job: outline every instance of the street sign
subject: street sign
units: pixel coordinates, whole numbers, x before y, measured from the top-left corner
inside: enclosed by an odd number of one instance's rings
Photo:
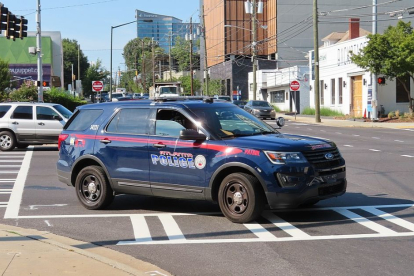
[[[291,82],[290,85],[290,90],[293,91],[298,91],[300,88],[300,83],[297,81],[295,80]]]
[[[92,90],[95,92],[99,92],[103,90],[103,82],[101,81],[92,81]]]

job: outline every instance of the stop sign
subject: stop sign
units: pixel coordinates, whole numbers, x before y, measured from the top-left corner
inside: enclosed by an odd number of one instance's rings
[[[96,92],[99,92],[103,90],[103,82],[101,81],[92,81],[92,90]]]
[[[297,81],[295,80],[291,82],[290,85],[290,90],[293,91],[298,91],[300,88],[300,83]]]

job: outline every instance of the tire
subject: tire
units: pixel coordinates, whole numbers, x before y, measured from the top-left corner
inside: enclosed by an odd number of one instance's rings
[[[259,217],[263,210],[265,205],[265,197],[259,181],[254,177],[248,174],[242,173],[233,173],[224,178],[219,188],[218,197],[219,205],[222,212],[230,221],[237,223],[247,223]]]
[[[8,131],[3,131],[1,132],[0,133],[0,150],[3,151],[10,151],[14,149],[16,144],[16,140],[14,135],[12,132]]]
[[[78,198],[81,203],[86,209],[93,210],[103,209],[109,205],[114,199],[113,191],[111,187],[104,171],[101,167],[97,166],[88,166],[81,170],[77,176],[75,184],[76,194]]]

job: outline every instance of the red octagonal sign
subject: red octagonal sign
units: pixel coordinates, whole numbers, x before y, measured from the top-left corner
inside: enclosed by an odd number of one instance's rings
[[[92,81],[92,90],[96,92],[99,92],[103,90],[103,82],[101,81]]]
[[[295,80],[291,82],[290,85],[290,90],[293,91],[298,91],[300,88],[300,83],[297,81]]]

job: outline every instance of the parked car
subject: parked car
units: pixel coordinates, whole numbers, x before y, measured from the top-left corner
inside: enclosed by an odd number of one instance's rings
[[[6,103],[0,103],[0,151],[9,151],[15,148],[25,148],[30,145],[53,144],[57,144],[59,135],[62,130],[63,126],[68,120],[73,113],[60,104],[48,103],[22,102],[8,102]]]
[[[347,187],[345,161],[334,142],[318,138],[283,134],[251,114],[231,103],[217,102],[211,98],[201,100],[180,98],[176,99],[154,101],[129,101],[80,106],[65,126],[59,138],[59,157],[57,163],[57,172],[59,180],[67,185],[72,186],[81,204],[91,210],[107,208],[117,194],[137,194],[218,202],[222,212],[231,222],[244,223],[257,219],[267,204],[270,208],[295,207],[304,204],[314,204],[320,200],[343,195]],[[283,118],[277,118],[278,125],[283,127]],[[124,197],[117,197],[120,202]]]
[[[119,98],[125,97],[123,93],[119,93],[115,92],[117,93],[112,93],[111,97],[113,102],[116,101],[118,101]]]
[[[276,116],[276,112],[272,106],[266,101],[260,100],[250,100],[244,107],[244,109],[248,112],[254,115],[259,118],[264,118],[262,119],[270,118],[271,120],[275,120]]]
[[[243,109],[244,109],[245,104],[246,106],[247,101],[241,100],[233,100],[233,104],[234,104]]]
[[[214,98],[222,100],[229,102],[231,102],[231,98],[230,96],[220,95],[215,95]]]

